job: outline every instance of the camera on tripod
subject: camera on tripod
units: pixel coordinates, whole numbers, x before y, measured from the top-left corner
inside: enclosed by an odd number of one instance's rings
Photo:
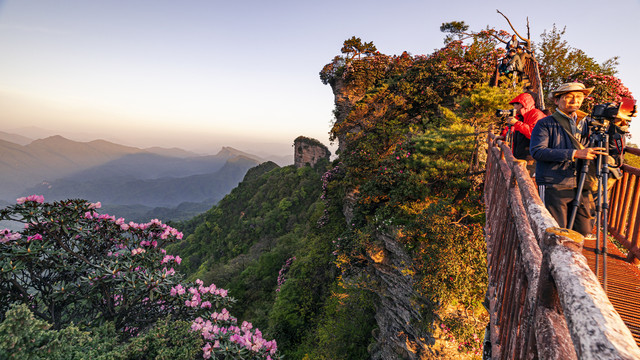
[[[629,98],[623,98],[620,103],[607,103],[595,105],[592,112],[591,119],[602,122],[607,121],[613,122],[617,124],[623,121],[627,122],[631,120],[631,117],[635,117],[637,113],[636,100]]]
[[[621,138],[629,132],[626,126],[632,117],[636,116],[637,110],[635,100],[630,98],[623,98],[620,103],[607,103],[595,105],[588,123],[590,130],[594,135],[594,141],[601,137],[606,133],[609,141],[609,155],[621,155],[624,149],[624,143]]]

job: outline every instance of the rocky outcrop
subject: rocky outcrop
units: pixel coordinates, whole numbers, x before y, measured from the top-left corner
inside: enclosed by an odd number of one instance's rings
[[[362,99],[366,92],[356,87],[352,88],[345,86],[345,83],[343,79],[338,77],[334,79],[331,83],[332,90],[334,95],[335,108],[336,124],[338,124],[345,119],[353,107],[355,103]],[[338,150],[344,150],[345,142],[342,136],[338,136]],[[361,129],[351,129],[355,132],[359,131]]]
[[[372,360],[390,359],[430,359],[436,357],[430,347],[435,341],[432,336],[418,328],[422,320],[419,310],[420,306],[415,302],[418,297],[414,288],[414,279],[410,274],[413,260],[393,235],[382,233],[377,233],[368,254],[368,265],[355,271],[354,278],[367,278],[368,285],[377,295],[375,318],[378,326],[373,335],[377,342],[368,348]],[[364,97],[364,91],[357,87],[348,87],[340,76],[330,82],[334,94],[336,125],[341,124],[357,102]],[[346,196],[343,211],[347,223],[351,223],[354,204],[358,201],[359,189],[352,189]],[[338,136],[339,150],[344,150],[345,141]],[[360,128],[351,128],[347,132],[360,131]],[[350,279],[344,279],[347,284]]]
[[[378,298],[375,317],[378,327],[374,333],[376,343],[368,348],[372,360],[401,359],[432,359],[434,355],[429,346],[436,341],[428,334],[424,334],[415,325],[421,322],[421,316],[415,303],[416,295],[413,287],[414,283],[413,277],[409,275],[412,259],[395,237],[382,233],[376,233],[374,244],[378,244],[368,250],[368,265],[361,270],[367,274],[354,274],[355,278],[368,278],[370,289],[374,290]],[[358,195],[358,191],[353,191],[346,196],[343,212],[348,223],[352,221],[353,207]],[[350,279],[344,279],[348,283]]]
[[[328,148],[317,140],[302,136],[300,136],[294,140],[294,164],[297,169],[308,165],[312,167],[319,161],[323,159],[329,160],[331,153]]]

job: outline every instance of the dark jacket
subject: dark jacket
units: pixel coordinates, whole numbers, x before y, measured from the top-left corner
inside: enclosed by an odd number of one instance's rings
[[[537,184],[542,185],[556,184],[570,188],[575,188],[577,184],[576,178],[578,173],[581,169],[581,161],[576,164],[572,159],[573,150],[577,150],[571,141],[569,136],[559,123],[552,116],[548,116],[538,121],[531,134],[530,151],[532,156],[536,161],[536,171],[535,176]],[[583,119],[577,123],[577,132],[581,138],[584,145],[587,140],[588,136],[588,129]]]

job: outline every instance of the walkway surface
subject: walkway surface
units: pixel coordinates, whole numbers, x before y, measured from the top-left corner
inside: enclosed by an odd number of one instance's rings
[[[619,314],[624,322],[632,333],[636,342],[640,347],[640,313],[637,308],[640,301],[640,269],[625,261],[626,257],[615,245],[608,241],[607,248],[607,294],[612,304]],[[591,269],[595,272],[596,259],[595,255],[596,239],[592,240],[585,240],[583,252]],[[603,257],[599,254],[599,271],[598,278],[603,284]]]

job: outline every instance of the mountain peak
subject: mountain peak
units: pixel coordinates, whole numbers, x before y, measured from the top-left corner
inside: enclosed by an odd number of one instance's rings
[[[219,152],[214,156],[224,158],[229,158],[238,156],[242,156],[253,159],[256,159],[256,156],[251,154],[246,153],[231,147],[227,146],[223,146]]]

